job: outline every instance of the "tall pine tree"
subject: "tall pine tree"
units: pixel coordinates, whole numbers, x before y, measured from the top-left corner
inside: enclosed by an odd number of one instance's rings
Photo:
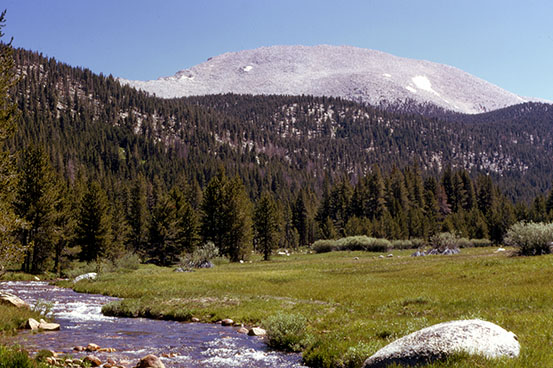
[[[280,212],[276,202],[268,192],[264,192],[259,200],[257,201],[254,212],[254,239],[258,250],[263,254],[264,260],[269,260],[272,252],[279,245],[281,230],[281,223]]]
[[[81,246],[81,251],[78,257],[83,261],[97,261],[100,257],[105,255],[109,252],[111,244],[111,229],[110,225],[111,221],[106,194],[98,182],[91,182],[88,186],[88,190],[84,195],[81,202],[76,232],[76,243]]]
[[[13,58],[13,51],[11,47],[11,41],[7,43],[0,41],[0,271],[0,275],[5,271],[5,267],[12,264],[21,262],[24,256],[25,250],[17,241],[14,232],[21,224],[21,220],[18,218],[12,205],[16,190],[16,174],[13,159],[4,145],[6,140],[13,134],[17,117],[17,105],[11,100],[9,92],[16,82],[15,64]],[[0,16],[0,40],[4,36],[2,29],[5,25],[5,17],[6,11],[3,11]]]

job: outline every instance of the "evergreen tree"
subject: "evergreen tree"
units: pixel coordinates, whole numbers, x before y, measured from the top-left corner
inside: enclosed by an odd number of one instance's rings
[[[462,170],[459,175],[462,187],[462,189],[464,194],[462,202],[462,208],[468,211],[470,211],[475,207],[477,202],[476,195],[473,182],[470,177],[466,170]]]
[[[64,261],[66,262],[72,258],[69,247],[74,242],[75,232],[75,217],[77,202],[74,198],[74,191],[70,189],[67,185],[61,185],[60,192],[60,199],[56,204],[55,210],[57,214],[55,222],[55,226],[58,232],[54,246],[54,266],[53,271],[60,277]]]
[[[492,179],[487,175],[479,175],[476,180],[477,194],[477,201],[478,207],[483,214],[487,217],[492,208],[494,208],[496,204],[496,200],[495,189],[493,185]]]
[[[129,242],[131,232],[131,228],[127,221],[127,216],[125,202],[121,195],[117,195],[112,202],[110,217],[111,221],[111,235],[112,233],[111,245],[107,254],[106,252],[106,257],[112,260],[119,258],[126,252],[126,246]]]
[[[228,223],[225,223],[227,217],[224,211],[225,187],[228,183],[228,179],[225,174],[224,170],[220,170],[217,175],[211,179],[204,191],[201,206],[201,235],[204,241],[212,241],[221,253],[224,246],[225,234],[228,230]]]
[[[109,209],[106,194],[97,181],[88,184],[88,189],[81,201],[76,231],[76,244],[81,246],[79,257],[82,261],[96,261],[109,252],[111,244],[111,219],[109,215]]]
[[[553,189],[552,189],[547,196],[546,203],[546,211],[550,218],[553,216]]]
[[[130,229],[129,238],[129,242],[132,249],[136,252],[140,253],[144,251],[145,245],[147,226],[147,204],[146,187],[143,176],[139,176],[133,184],[130,195],[130,201],[127,218]]]
[[[176,240],[176,211],[174,203],[169,196],[161,196],[158,200],[153,210],[149,227],[149,232],[147,254],[156,264],[163,266],[168,266],[177,262],[178,257],[181,253]]]
[[[516,220],[513,204],[504,197],[498,200],[490,210],[486,218],[489,232],[490,240],[496,244],[501,244],[506,233],[510,226],[514,224]]]
[[[384,181],[379,166],[373,166],[372,171],[366,182],[366,195],[363,201],[363,215],[371,219],[379,219],[383,214],[386,207],[385,190]]]
[[[281,223],[280,212],[276,202],[268,192],[264,192],[259,200],[257,201],[254,212],[254,240],[257,246],[257,249],[263,254],[264,260],[269,260],[270,257],[273,250],[277,248],[280,240],[281,228]]]
[[[44,149],[38,146],[31,145],[24,152],[19,177],[18,189],[15,204],[17,214],[26,221],[26,226],[19,231],[21,243],[28,248],[23,266],[24,271],[36,273],[46,268],[46,262],[53,256],[53,247],[57,240],[58,233],[56,229],[57,203],[60,199],[56,178]]]
[[[224,246],[222,253],[228,255],[231,261],[235,262],[246,258],[251,249],[252,241],[252,224],[251,211],[252,213],[251,203],[248,197],[241,179],[237,177],[229,181],[225,193],[225,212],[228,217],[229,232],[226,234]]]
[[[4,272],[7,265],[21,262],[25,253],[25,248],[19,243],[14,235],[14,231],[21,226],[21,221],[17,216],[13,207],[13,202],[16,190],[16,174],[13,159],[4,145],[6,140],[13,135],[15,124],[17,117],[17,105],[11,100],[9,92],[11,88],[15,85],[16,80],[15,67],[11,45],[11,41],[8,43],[0,42],[0,275]],[[0,14],[0,40],[4,35],[2,29],[5,25],[5,18],[6,10]]]
[[[299,236],[299,245],[304,246],[308,244],[308,218],[307,209],[305,203],[304,195],[303,191],[300,191],[292,207],[292,222],[294,227],[297,231]]]
[[[288,249],[296,249],[299,244],[299,235],[296,229],[292,223],[292,216],[291,209],[286,204],[283,210],[283,232],[281,236],[281,246]]]
[[[175,205],[175,242],[178,249],[179,253],[192,252],[196,247],[199,241],[199,228],[198,219],[192,205],[190,204],[185,195],[181,192],[179,188],[175,188],[169,193]]]
[[[211,180],[206,188],[202,202],[201,208],[202,212],[202,222],[201,231],[204,241],[212,241],[217,247],[223,255],[228,256],[231,261],[235,262],[245,258],[251,246],[252,235],[251,214],[251,204],[247,196],[242,181],[237,177],[231,180],[227,178],[223,170],[220,170],[218,174]]]

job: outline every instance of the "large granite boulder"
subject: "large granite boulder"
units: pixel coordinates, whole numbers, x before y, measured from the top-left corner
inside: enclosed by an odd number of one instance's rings
[[[91,272],[89,273],[83,274],[76,277],[75,278],[72,282],[76,283],[82,280],[95,280],[97,276],[97,273],[95,272]]]
[[[26,323],[25,328],[30,329],[33,331],[35,331],[39,329],[40,323],[34,319],[33,318],[29,318]]]
[[[253,327],[248,331],[248,335],[251,336],[258,336],[263,337],[261,336],[266,336],[267,334],[266,330],[258,327]]]
[[[394,363],[407,366],[428,363],[438,359],[442,359],[455,353],[465,353],[485,356],[486,358],[515,357],[519,355],[520,347],[516,335],[490,322],[476,319],[472,320],[462,320],[442,323],[428,327],[405,336],[391,343],[378,351],[365,361],[363,368],[383,368]]]
[[[38,328],[45,331],[55,331],[60,330],[60,324],[54,323],[50,323],[44,320],[45,319],[40,319],[40,322]]]
[[[0,291],[0,304],[5,304],[14,306],[20,308],[29,308],[30,306],[24,301],[15,295],[7,292]]]

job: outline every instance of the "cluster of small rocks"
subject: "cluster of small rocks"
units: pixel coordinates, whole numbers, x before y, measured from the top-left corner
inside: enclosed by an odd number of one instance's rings
[[[461,251],[457,248],[448,248],[442,249],[434,248],[427,251],[422,250],[418,250],[410,256],[415,257],[433,255],[450,255],[459,254],[460,252]]]
[[[259,327],[254,327],[248,328],[239,323],[235,323],[232,319],[228,318],[217,322],[224,326],[229,326],[238,327],[237,333],[241,333],[246,334],[250,336],[254,336],[263,337],[267,335],[267,334],[266,330]]]
[[[92,354],[89,354],[82,359],[83,362],[92,367],[117,368],[125,368],[129,367],[131,363],[127,360],[123,360],[119,362],[115,362],[113,359],[109,358],[104,363],[96,356]],[[136,368],[164,368],[164,365],[158,357],[152,354],[148,354],[139,361],[135,367]],[[72,350],[79,352],[87,352],[91,353],[96,352],[104,352],[111,353],[117,350],[113,348],[103,348],[93,343],[89,343],[86,347],[82,346],[75,346]],[[173,353],[169,353],[161,355],[164,357],[173,357],[177,355]]]
[[[113,368],[128,368],[132,366],[130,361],[124,360],[117,362],[113,358],[108,358],[104,361],[91,353],[81,358],[76,358],[49,350],[42,350],[37,354],[37,358],[52,366],[68,368],[94,367]],[[156,355],[150,354],[142,358],[133,368],[165,368],[163,362]],[[111,353],[117,350],[113,348],[102,348],[92,342],[86,346],[76,346],[72,349],[77,352],[94,353],[106,352]],[[160,356],[168,358],[178,356],[174,353],[167,353]]]

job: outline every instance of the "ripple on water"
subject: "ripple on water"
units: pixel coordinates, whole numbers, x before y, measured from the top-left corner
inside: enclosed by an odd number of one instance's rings
[[[109,317],[101,315],[101,306],[118,298],[96,295],[75,293],[74,291],[49,285],[45,282],[0,282],[0,289],[16,294],[31,305],[40,300],[53,301],[53,310],[56,321],[62,325],[61,331],[34,334],[22,333],[15,337],[15,341],[30,350],[49,349],[78,356],[85,353],[76,353],[71,349],[76,345],[97,344],[102,347],[111,347],[117,349],[116,353],[94,353],[101,359],[129,360],[133,362],[150,353],[160,356],[169,353],[178,354],[174,357],[161,357],[166,366],[178,368],[191,367],[239,367],[266,368],[273,367],[292,368],[303,367],[300,363],[301,357],[297,354],[286,354],[268,350],[265,344],[258,338],[239,334],[232,328],[213,324],[189,323],[143,319]]]

